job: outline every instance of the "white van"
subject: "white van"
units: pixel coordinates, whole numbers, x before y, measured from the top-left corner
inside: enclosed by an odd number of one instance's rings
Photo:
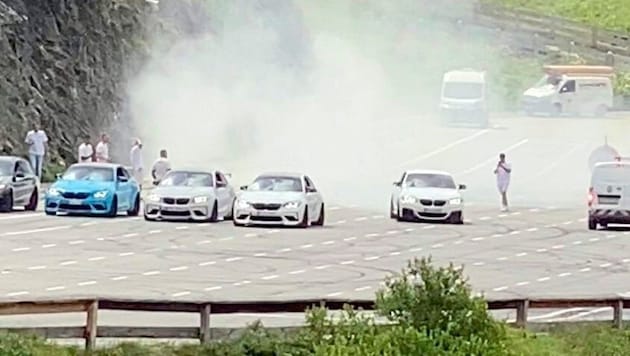
[[[612,77],[614,73],[612,67],[596,66],[545,66],[546,73],[541,80],[523,94],[522,102],[523,110],[529,115],[540,113],[559,115],[563,114],[584,115],[604,116],[613,105],[613,88]]]
[[[612,162],[604,162],[596,163],[592,169],[590,189],[588,195],[588,205],[589,209],[588,226],[589,230],[596,230],[599,225],[606,229],[609,224],[630,224],[630,161],[624,161],[620,160]]]
[[[484,71],[476,71],[471,69],[448,71],[443,77],[440,106],[440,110],[443,121],[448,124],[458,122],[471,123],[484,128],[488,125],[487,93],[486,74]]]

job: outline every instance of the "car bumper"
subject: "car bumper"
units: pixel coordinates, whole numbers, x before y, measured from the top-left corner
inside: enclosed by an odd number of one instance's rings
[[[597,222],[601,223],[624,224],[630,224],[630,210],[618,209],[595,208],[589,210],[589,219],[595,220]]]
[[[59,198],[53,197],[45,197],[44,202],[44,206],[45,212],[50,213],[75,214],[106,215],[110,211],[112,202],[112,199],[98,199],[94,198],[80,199],[67,199],[60,197]]]
[[[432,206],[428,207],[417,203],[400,203],[400,213],[403,218],[436,221],[444,221],[449,219],[453,214],[462,212],[463,208],[462,204],[447,204],[440,207]]]
[[[212,214],[212,210],[207,203],[194,204],[194,203],[183,205],[175,205],[151,202],[146,202],[144,208],[144,216],[147,218],[157,220],[182,221],[201,221],[208,220]]]
[[[246,208],[235,208],[234,213],[234,223],[245,225],[259,225],[282,226],[297,226],[302,222],[304,215],[304,207],[290,208],[284,208],[282,207],[276,210],[259,210],[252,207]]]

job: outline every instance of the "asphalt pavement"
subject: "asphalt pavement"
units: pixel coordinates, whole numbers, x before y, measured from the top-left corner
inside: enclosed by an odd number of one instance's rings
[[[586,191],[588,187],[587,155],[607,137],[609,144],[630,155],[630,142],[624,138],[630,130],[630,121],[618,117],[606,119],[496,117],[490,129],[428,127],[424,125],[409,129],[427,139],[412,143],[417,147],[410,152],[408,139],[391,140],[382,157],[374,157],[379,176],[392,176],[364,195],[335,191],[332,180],[321,185],[328,202],[325,228],[294,229],[272,228],[235,228],[230,221],[210,224],[146,222],[141,218],[104,219],[76,217],[49,217],[39,213],[18,212],[0,215],[0,300],[94,296],[194,300],[275,300],[299,298],[372,298],[386,275],[399,271],[411,257],[430,256],[438,263],[463,265],[475,290],[486,294],[488,298],[609,296],[630,292],[626,282],[630,274],[630,230],[590,231],[586,228]],[[460,183],[467,183],[465,225],[402,223],[389,219],[387,208],[391,184],[405,168],[443,169],[452,172]],[[99,319],[108,325],[196,325],[198,316],[103,312]],[[492,171],[499,151],[506,152],[514,168],[511,191],[513,206],[509,213],[500,212]],[[84,315],[37,315],[0,318],[0,326],[51,325],[83,323]],[[611,315],[608,309],[597,309],[531,311],[536,320],[567,320]],[[239,326],[262,316],[242,315],[238,317],[213,316],[214,326]],[[282,325],[299,323],[303,315],[264,316],[265,325]],[[396,130],[382,128],[381,135],[394,135]],[[356,181],[360,189],[368,189],[365,182]],[[342,176],[340,186],[350,184]],[[510,318],[514,312],[497,316]]]

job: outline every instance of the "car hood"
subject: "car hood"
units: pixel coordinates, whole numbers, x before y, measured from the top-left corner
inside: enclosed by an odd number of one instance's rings
[[[252,203],[285,203],[293,201],[300,201],[304,199],[304,194],[300,192],[267,192],[269,191],[262,192],[244,191],[240,194],[239,199]]]
[[[536,87],[527,89],[522,95],[526,97],[539,98],[549,97],[555,94],[555,87],[551,85],[545,85],[547,86]]]
[[[115,183],[113,182],[91,181],[87,180],[58,180],[50,187],[61,191],[82,192],[94,192],[106,190],[113,190],[115,187]]]
[[[157,187],[152,190],[151,194],[160,197],[174,197],[191,198],[201,196],[214,196],[214,192],[213,188],[209,187]]]
[[[456,189],[438,188],[421,188],[411,187],[403,189],[402,195],[409,195],[416,198],[439,199],[446,200],[456,198],[460,198],[461,196],[460,192]]]

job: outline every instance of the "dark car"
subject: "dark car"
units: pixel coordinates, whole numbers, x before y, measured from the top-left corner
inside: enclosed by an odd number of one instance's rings
[[[23,207],[29,211],[36,211],[39,197],[39,180],[33,171],[29,163],[25,160],[19,157],[9,156],[0,156],[0,212],[8,212],[12,211],[14,207]]]

